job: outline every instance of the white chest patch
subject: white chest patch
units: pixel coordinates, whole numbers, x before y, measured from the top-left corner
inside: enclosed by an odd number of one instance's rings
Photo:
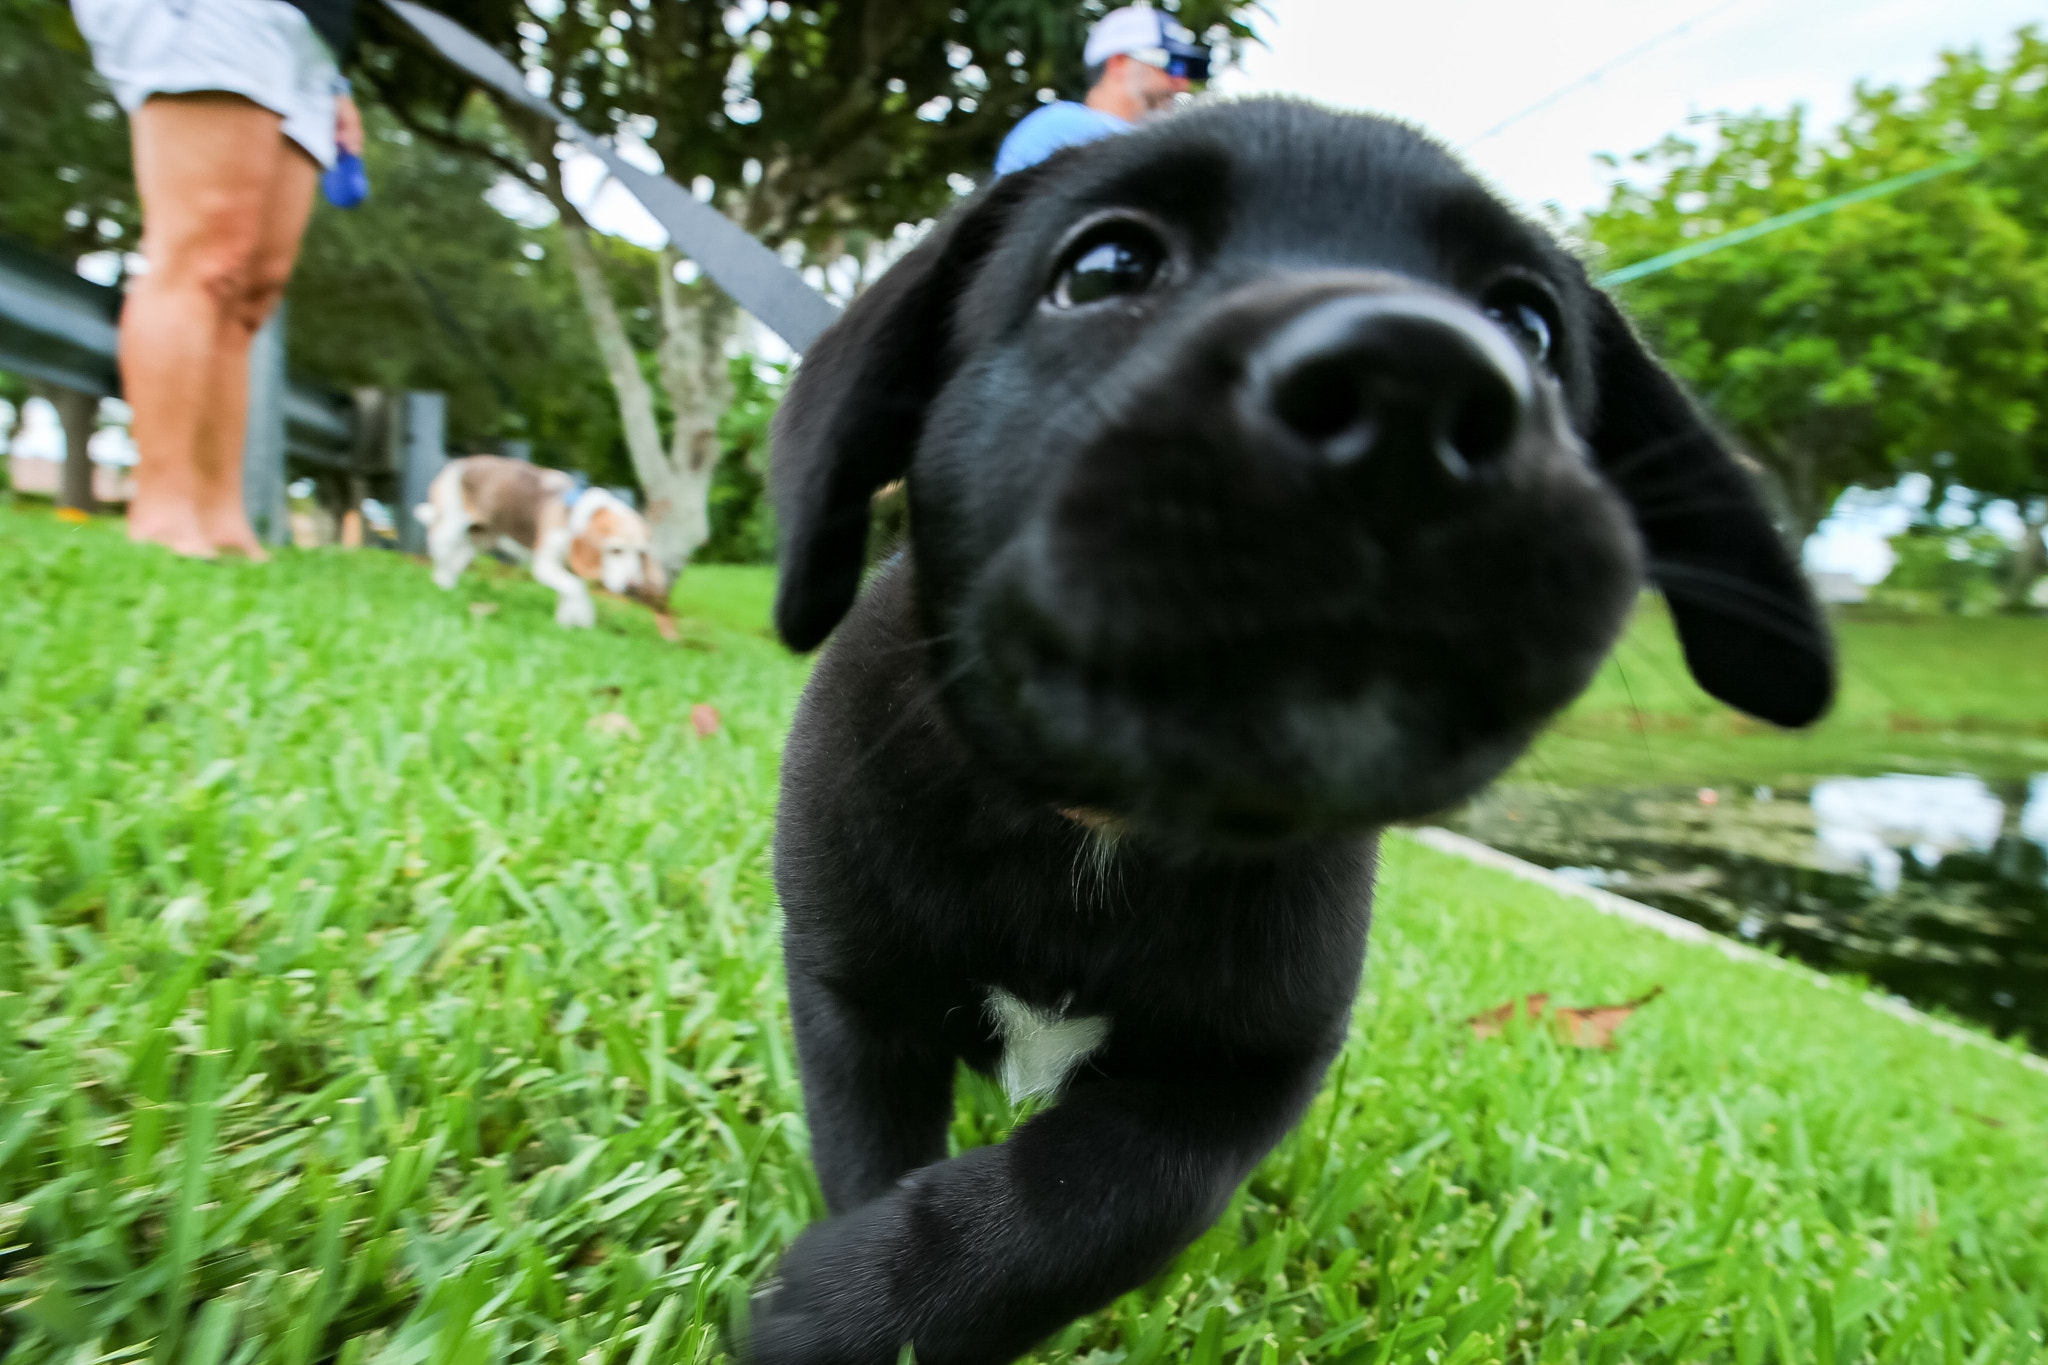
[[[1055,1096],[1075,1068],[1102,1047],[1109,1035],[1111,1019],[1101,1016],[1068,1017],[1071,995],[1052,1010],[1034,1006],[1000,988],[990,989],[986,1007],[1004,1043],[998,1076],[1012,1102]]]

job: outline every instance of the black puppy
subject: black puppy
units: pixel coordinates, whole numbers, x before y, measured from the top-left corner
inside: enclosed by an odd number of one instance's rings
[[[776,848],[788,981],[816,1164],[833,1217],[801,1236],[755,1304],[748,1354],[757,1362],[893,1362],[907,1342],[924,1365],[1002,1361],[1152,1275],[1217,1217],[1236,1185],[1302,1113],[1345,1034],[1365,947],[1377,826],[1453,804],[1496,775],[1592,676],[1648,574],[1667,594],[1693,674],[1717,697],[1782,725],[1809,723],[1829,702],[1834,675],[1825,628],[1747,478],[1573,259],[1491,196],[1438,147],[1404,126],[1279,101],[1204,108],[1004,178],[947,219],[813,347],[780,413],[773,454],[784,550],[777,623],[789,645],[808,650],[841,625],[807,688],[786,753]],[[1002,1145],[945,1158],[955,1061],[998,1072],[1014,1092],[1058,1097]],[[907,474],[912,543],[856,603],[871,492]]]

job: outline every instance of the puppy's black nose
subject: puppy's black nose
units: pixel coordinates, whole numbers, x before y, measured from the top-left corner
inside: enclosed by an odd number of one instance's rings
[[[1470,481],[1509,452],[1532,394],[1529,365],[1511,341],[1468,306],[1424,294],[1394,295],[1367,294],[1324,300],[1287,323],[1250,357],[1248,398],[1309,449],[1335,466],[1392,463],[1411,476],[1426,465],[1458,482]]]

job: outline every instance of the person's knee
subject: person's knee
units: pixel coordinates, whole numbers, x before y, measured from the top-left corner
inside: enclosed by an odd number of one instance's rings
[[[282,266],[259,258],[248,267],[241,278],[230,306],[230,317],[233,322],[252,332],[259,329],[284,296],[289,279],[289,265]]]
[[[145,250],[157,288],[188,289],[203,293],[224,314],[240,314],[268,283],[259,246],[261,227],[260,204],[239,195],[200,195],[195,203],[153,213],[146,234]]]

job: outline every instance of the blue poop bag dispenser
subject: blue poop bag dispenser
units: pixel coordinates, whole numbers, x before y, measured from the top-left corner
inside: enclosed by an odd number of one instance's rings
[[[351,209],[360,205],[369,197],[370,188],[367,173],[362,159],[353,153],[338,150],[334,163],[324,174],[322,183],[325,197],[338,208]]]
[[[354,209],[369,197],[370,187],[366,169],[359,155],[337,147],[334,163],[327,169],[322,178],[323,193],[330,203],[341,209]],[[337,72],[332,79],[332,92],[338,100],[351,98],[351,82]]]

